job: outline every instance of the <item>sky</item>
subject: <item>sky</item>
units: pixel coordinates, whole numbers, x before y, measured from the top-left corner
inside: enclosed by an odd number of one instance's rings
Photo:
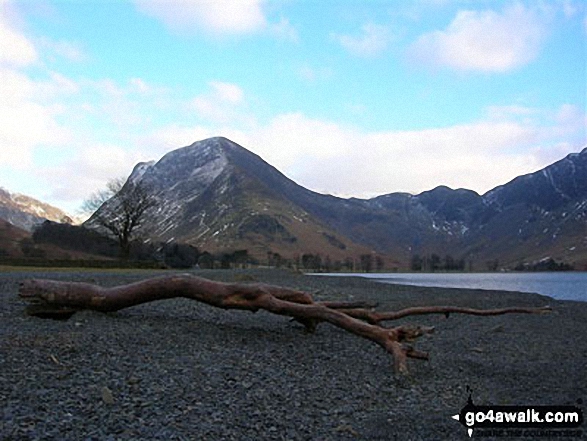
[[[34,197],[76,214],[85,198],[106,185],[107,180],[129,175],[137,161],[157,160],[170,151],[212,136],[225,136],[258,155],[295,181],[312,190],[337,196],[367,198],[398,191],[416,194],[440,185],[475,190],[481,194],[522,174],[533,172],[587,146],[586,124],[587,76],[587,30],[586,3],[581,0],[486,1],[482,0],[100,0],[0,0],[0,187]]]

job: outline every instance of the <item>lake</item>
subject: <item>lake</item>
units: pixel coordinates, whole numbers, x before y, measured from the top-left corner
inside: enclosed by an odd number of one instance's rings
[[[570,300],[587,301],[587,272],[541,272],[537,273],[396,273],[358,274],[354,273],[342,274],[324,274],[334,276],[358,276],[376,280],[385,283],[393,283],[409,285],[436,287],[482,289],[528,292],[538,293],[562,300]]]

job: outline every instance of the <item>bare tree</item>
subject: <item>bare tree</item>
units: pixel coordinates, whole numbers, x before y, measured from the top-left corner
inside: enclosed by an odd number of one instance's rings
[[[121,258],[129,258],[131,240],[144,219],[146,211],[155,205],[156,201],[152,191],[148,186],[139,181],[129,181],[125,182],[120,178],[108,182],[106,190],[99,191],[84,202],[83,209],[95,212],[87,222],[91,225],[96,224],[104,228],[118,240],[120,248]]]

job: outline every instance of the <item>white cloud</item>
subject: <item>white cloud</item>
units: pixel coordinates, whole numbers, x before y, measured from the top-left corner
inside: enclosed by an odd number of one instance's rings
[[[55,61],[55,57],[60,57],[70,61],[77,62],[85,61],[88,57],[79,44],[63,40],[56,41],[46,38],[41,38],[38,43],[43,49],[45,53],[44,55],[51,61]]]
[[[216,95],[221,101],[225,101],[234,104],[238,104],[244,101],[244,93],[242,89],[238,86],[234,84],[221,82],[217,81],[213,81],[208,84],[214,89],[214,95]]]
[[[503,106],[490,106],[486,108],[486,113],[489,120],[494,122],[501,121],[516,121],[521,124],[536,127],[540,138],[545,140],[556,136],[564,138],[567,143],[580,145],[587,143],[587,116],[578,105],[565,103],[555,109],[541,109],[517,105]]]
[[[130,82],[129,80],[129,85],[131,86],[132,90],[138,93],[143,94],[147,94],[151,92],[152,91],[152,87],[145,82],[145,81],[140,78],[131,78]]]
[[[564,139],[566,142],[575,143],[582,143],[583,146],[587,146],[587,116],[584,110],[581,110],[578,106],[569,104],[563,104],[558,110],[553,118],[555,127],[556,127],[560,137]]]
[[[522,172],[527,172],[535,164],[529,156],[524,154],[509,154],[508,149],[514,146],[531,144],[536,135],[534,130],[515,123],[503,122],[497,123],[485,122],[445,128],[416,131],[399,131],[364,133],[356,129],[329,122],[310,119],[300,114],[277,117],[269,126],[250,136],[251,148],[303,185],[318,191],[348,196],[370,197],[379,194],[397,191],[419,192],[443,184],[455,187],[465,187],[483,191],[498,185]],[[492,168],[488,173],[488,163]]]
[[[250,133],[250,145],[270,163],[282,169],[295,169],[302,166],[308,157],[327,162],[339,155],[345,156],[349,153],[349,149],[357,140],[358,134],[353,130],[332,122],[309,118],[301,113],[281,114],[272,120],[267,126],[258,128]]]
[[[64,106],[59,99],[79,92],[79,87],[76,82],[57,72],[45,69],[39,61],[39,54],[34,44],[14,24],[20,22],[19,15],[12,2],[5,0],[0,0],[0,83],[1,87],[0,112],[0,166],[22,171],[26,170],[34,163],[33,159],[38,152],[54,150],[70,142],[73,136],[71,129],[63,124],[60,119],[64,111]],[[34,64],[41,67],[37,72],[37,78],[33,79],[26,74],[24,68]]]
[[[24,75],[10,69],[0,69],[0,84],[2,84],[2,98],[0,102],[0,119],[2,126],[0,133],[0,165],[8,165],[19,168],[25,168],[30,164],[34,149],[39,146],[56,146],[68,141],[71,136],[70,131],[57,122],[57,118],[60,112],[60,107],[52,104],[40,102],[62,89],[62,84],[67,81],[64,77],[55,76],[49,80],[41,82],[34,82]]]
[[[23,168],[29,165],[32,159],[33,149],[39,145],[48,146],[56,146],[69,140],[70,134],[67,129],[60,126],[55,120],[55,110],[32,102],[23,102],[16,105],[0,106],[0,119],[2,123],[2,130],[0,134],[0,165],[8,165],[18,168]]]
[[[153,155],[152,159],[157,159],[164,154],[172,150],[182,147],[190,145],[196,141],[220,135],[209,128],[202,126],[198,126],[190,127],[177,124],[172,124],[156,130],[140,139],[139,144],[146,147]]]
[[[57,162],[68,151],[76,151],[75,145],[92,145],[92,139],[80,144],[84,131],[78,132],[76,123],[88,116],[111,117],[119,124],[127,123],[129,117],[134,117],[133,124],[140,120],[138,108],[127,96],[134,94],[157,96],[160,90],[152,87],[139,78],[132,79],[128,85],[121,86],[110,80],[97,81],[89,80],[75,81],[58,72],[48,69],[39,59],[49,59],[55,55],[79,62],[84,56],[77,46],[63,41],[53,41],[42,37],[34,40],[28,39],[15,24],[20,22],[19,15],[11,2],[0,0],[0,82],[1,86],[0,119],[2,126],[0,133],[0,166],[12,171],[19,170],[22,174],[31,173],[34,165],[44,170],[47,164]],[[71,185],[71,178],[78,178],[84,181],[95,179],[100,180],[102,175],[96,167],[89,167],[89,159],[84,162],[83,157],[71,155],[78,159],[68,161],[73,168],[65,167],[62,174],[64,179],[49,182],[47,188]],[[128,167],[127,160],[119,162],[111,148],[108,152],[111,160],[105,161],[104,156],[94,155],[94,159],[110,167],[123,163]],[[24,69],[32,65],[36,69],[34,78]],[[71,192],[81,191],[79,186],[72,186]]]
[[[577,108],[565,106],[552,112],[515,105],[490,108],[486,110],[488,117],[473,123],[424,130],[365,132],[357,128],[323,120],[310,118],[300,112],[278,115],[265,125],[252,125],[245,129],[235,130],[232,125],[216,130],[201,126],[169,126],[153,134],[151,145],[164,143],[166,151],[212,136],[225,136],[256,153],[300,184],[316,191],[344,196],[368,197],[398,191],[418,193],[443,184],[456,188],[469,188],[481,193],[507,182],[518,175],[535,171],[570,152],[579,150],[585,144],[585,137],[577,134],[580,128],[570,128],[569,123],[577,121]],[[565,142],[569,139],[579,139],[575,142]]]
[[[56,165],[38,167],[37,174],[47,180],[51,189],[49,198],[67,202],[83,200],[96,191],[104,189],[106,182],[112,179],[120,177],[127,177],[137,163],[146,160],[143,154],[117,145],[109,144],[93,144],[89,146],[70,147],[71,153],[68,159]]]
[[[44,100],[50,99],[55,97],[74,94],[80,92],[80,85],[75,81],[57,72],[51,71],[47,72],[49,79],[37,82],[36,98]]]
[[[290,41],[295,43],[299,42],[299,35],[297,31],[293,25],[291,25],[288,19],[282,17],[279,22],[269,25],[269,29],[270,33],[281,39]]]
[[[4,1],[0,3],[0,64],[8,65],[17,67],[30,65],[38,60],[38,54],[32,42],[26,36],[14,29],[10,24],[6,12],[8,9],[10,2]]]
[[[380,53],[386,49],[391,39],[391,34],[387,26],[369,23],[362,26],[360,35],[356,36],[349,35],[331,34],[331,38],[339,43],[352,54],[363,57],[371,57]]]
[[[546,34],[546,12],[540,13],[538,9],[529,9],[519,4],[505,8],[501,14],[492,10],[480,11],[459,11],[446,30],[433,32],[422,35],[409,49],[410,55],[419,62],[466,71],[505,72],[528,64],[537,57]]]
[[[133,77],[123,83],[117,82],[109,78],[104,78],[97,80],[84,80],[82,85],[86,88],[98,92],[105,99],[114,99],[134,97],[139,97],[143,98],[150,97],[160,97],[167,94],[168,89],[148,82],[139,77]]]
[[[192,100],[191,106],[200,118],[219,124],[231,123],[236,125],[243,124],[252,124],[254,119],[244,111],[247,105],[243,91],[238,85],[230,83],[215,81],[208,82],[210,88],[209,92],[198,96]]]
[[[557,120],[561,123],[566,124],[570,123],[575,124],[583,119],[584,121],[584,116],[576,105],[568,104],[563,104],[559,109],[556,116]]]
[[[139,127],[145,127],[150,124],[156,112],[165,113],[172,105],[167,88],[152,84],[139,77],[134,77],[122,83],[106,78],[95,80],[84,79],[79,82],[81,90],[77,97],[77,110],[76,117],[85,117],[98,118],[102,121],[99,127],[108,128],[108,122],[117,126],[117,131],[129,132]]]
[[[163,0],[134,0],[137,7],[143,12],[162,21],[171,31],[190,32],[197,32],[202,29],[212,34],[244,34],[256,32],[266,28],[267,22],[262,8],[263,0],[175,0],[171,2]]]
[[[0,119],[2,126],[0,133],[0,167],[11,173],[18,173],[20,182],[29,177],[31,182],[36,182],[38,197],[74,211],[82,199],[101,187],[111,178],[128,175],[134,164],[140,160],[151,159],[153,151],[148,150],[139,154],[134,141],[138,133],[144,133],[145,127],[149,127],[149,115],[153,109],[165,110],[165,90],[152,85],[140,78],[133,78],[122,84],[108,79],[75,81],[57,72],[45,70],[39,72],[44,77],[33,80],[27,75],[13,69],[0,67],[0,82],[2,89],[0,103]],[[99,139],[110,139],[101,143]]]
[[[2,84],[2,100],[0,100],[0,104],[8,105],[17,103],[34,95],[35,83],[26,76],[14,70],[5,68],[0,68],[0,84]]]
[[[536,113],[537,109],[525,106],[519,105],[513,104],[515,105],[495,106],[490,106],[486,108],[488,114],[498,116],[521,115],[530,115]]]

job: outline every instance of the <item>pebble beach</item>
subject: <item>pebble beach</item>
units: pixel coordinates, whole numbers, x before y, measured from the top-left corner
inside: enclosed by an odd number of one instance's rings
[[[435,327],[435,334],[418,339],[414,347],[430,353],[430,360],[408,360],[409,377],[394,376],[392,357],[375,344],[324,322],[314,334],[305,334],[302,327],[288,318],[264,312],[227,311],[183,299],[157,301],[106,314],[87,311],[78,312],[65,322],[25,315],[25,302],[17,296],[20,281],[33,278],[88,282],[110,287],[172,272],[134,271],[12,270],[0,270],[0,440],[449,440],[470,439],[464,427],[452,418],[467,402],[469,392],[477,405],[577,405],[584,410],[587,399],[587,302],[559,301],[538,294],[393,285],[352,277],[313,277],[283,270],[198,270],[191,274],[226,282],[258,281],[312,292],[316,300],[362,300],[379,303],[378,310],[396,310],[411,306],[450,305],[483,308],[551,305],[553,313],[537,315],[513,314],[491,317],[452,314],[409,317],[389,324],[412,323]]]

